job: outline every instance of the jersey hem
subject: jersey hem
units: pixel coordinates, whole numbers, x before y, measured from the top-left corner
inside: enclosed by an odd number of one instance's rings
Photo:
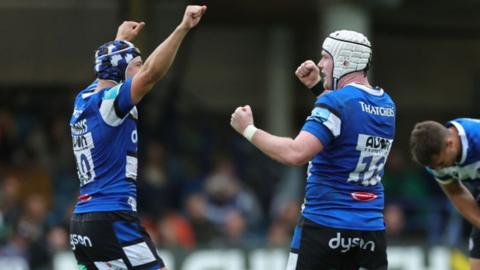
[[[354,230],[361,231],[381,231],[386,229],[386,226],[372,227],[364,227],[348,226],[344,226],[336,224],[325,222],[320,222],[316,220],[309,215],[306,215],[302,213],[302,216],[310,221],[319,225],[331,228],[338,229]]]
[[[133,208],[129,207],[126,207],[124,208],[101,209],[75,209],[73,212],[73,214],[78,214],[91,213],[108,212],[125,211],[137,213],[135,212],[138,212],[131,209]]]

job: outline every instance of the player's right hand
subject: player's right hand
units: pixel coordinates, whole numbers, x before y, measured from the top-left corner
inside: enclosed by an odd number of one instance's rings
[[[145,22],[125,21],[119,26],[115,40],[122,40],[131,41],[135,38],[145,25]]]
[[[235,111],[231,114],[231,118],[230,123],[233,128],[239,133],[242,134],[245,129],[248,125],[254,124],[253,116],[251,108],[249,105],[244,105],[246,106],[237,107]]]
[[[181,25],[182,26],[188,29],[190,29],[196,26],[200,21],[203,15],[206,11],[208,6],[204,5],[201,6],[197,5],[188,5],[186,9],[184,15]]]
[[[320,71],[319,67],[311,60],[308,60],[304,62],[296,69],[295,74],[297,77],[306,87],[311,88],[314,86],[321,80]]]

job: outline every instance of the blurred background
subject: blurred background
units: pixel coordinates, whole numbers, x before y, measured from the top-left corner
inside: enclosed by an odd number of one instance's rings
[[[0,269],[28,270],[75,269],[75,261],[70,250],[68,224],[78,189],[68,124],[75,94],[94,80],[93,55],[98,45],[114,39],[118,25],[125,20],[141,20],[148,24],[135,42],[146,57],[179,24],[186,4],[207,4],[208,10],[201,23],[186,39],[170,72],[139,105],[140,158],[138,188],[139,210],[143,223],[159,248],[170,270],[239,270],[284,269],[291,235],[302,203],[306,168],[287,168],[264,156],[229,126],[230,115],[238,105],[252,105],[256,125],[277,135],[295,136],[313,107],[314,96],[295,79],[294,70],[304,59],[319,61],[323,38],[333,30],[350,29],[365,33],[372,42],[374,55],[371,81],[386,90],[397,103],[397,136],[386,167],[383,181],[386,193],[385,215],[388,235],[390,268],[399,270],[468,269],[466,254],[470,227],[455,211],[432,178],[411,160],[408,151],[408,136],[415,122],[430,119],[442,122],[458,117],[479,117],[480,79],[480,20],[476,17],[480,10],[480,1],[474,0],[301,0],[231,0],[182,1],[178,0],[0,0],[1,65],[0,75]]]

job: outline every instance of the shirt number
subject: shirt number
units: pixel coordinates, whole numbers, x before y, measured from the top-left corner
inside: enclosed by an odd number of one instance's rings
[[[364,134],[359,134],[356,150],[360,151],[360,155],[356,167],[349,175],[348,182],[353,182],[363,186],[373,186],[379,183],[381,179],[381,175],[393,140]]]
[[[93,161],[91,151],[94,147],[93,140],[91,133],[87,133],[83,135],[77,135],[73,136],[73,145],[74,153],[76,160],[77,173],[80,181],[80,187],[93,181],[95,177],[95,173]]]

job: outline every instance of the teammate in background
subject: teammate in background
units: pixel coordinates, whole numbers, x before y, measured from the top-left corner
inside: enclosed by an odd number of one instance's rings
[[[426,167],[427,171],[431,173],[438,182],[449,199],[462,215],[474,226],[471,233],[469,243],[469,249],[470,265],[472,270],[480,270],[480,209],[478,203],[475,199],[472,194],[462,183],[464,181],[480,180],[480,119],[459,118],[448,122],[445,126],[437,122],[431,121],[426,121],[415,124],[410,136],[410,148],[413,159],[418,163]]]
[[[73,143],[73,151],[76,158],[78,175],[80,182],[80,195],[71,220],[70,231],[71,246],[81,270],[88,269],[166,269],[150,238],[141,225],[136,213],[137,142],[138,138],[136,123],[138,117],[136,105],[168,71],[183,40],[189,30],[198,24],[206,10],[206,6],[187,6],[181,22],[165,41],[160,44],[150,55],[142,65],[140,52],[131,42],[143,27],[145,23],[125,22],[119,27],[116,40],[101,45],[95,54],[95,69],[97,80],[79,93],[75,99],[74,110],[70,123]]]
[[[300,81],[310,88],[315,87],[323,77],[323,88],[332,91],[318,97],[311,114],[307,119],[302,129],[295,139],[276,136],[255,127],[250,106],[238,107],[231,116],[231,124],[235,130],[244,136],[265,154],[286,165],[300,166],[309,162],[305,198],[300,221],[294,232],[287,270],[324,269],[387,269],[385,229],[383,216],[384,200],[383,186],[380,181],[383,174],[383,169],[394,138],[395,126],[395,105],[389,96],[380,88],[371,86],[366,76],[371,60],[371,44],[365,36],[353,31],[342,30],[331,33],[324,41],[320,61],[317,66],[310,60],[303,63],[295,72]]]

